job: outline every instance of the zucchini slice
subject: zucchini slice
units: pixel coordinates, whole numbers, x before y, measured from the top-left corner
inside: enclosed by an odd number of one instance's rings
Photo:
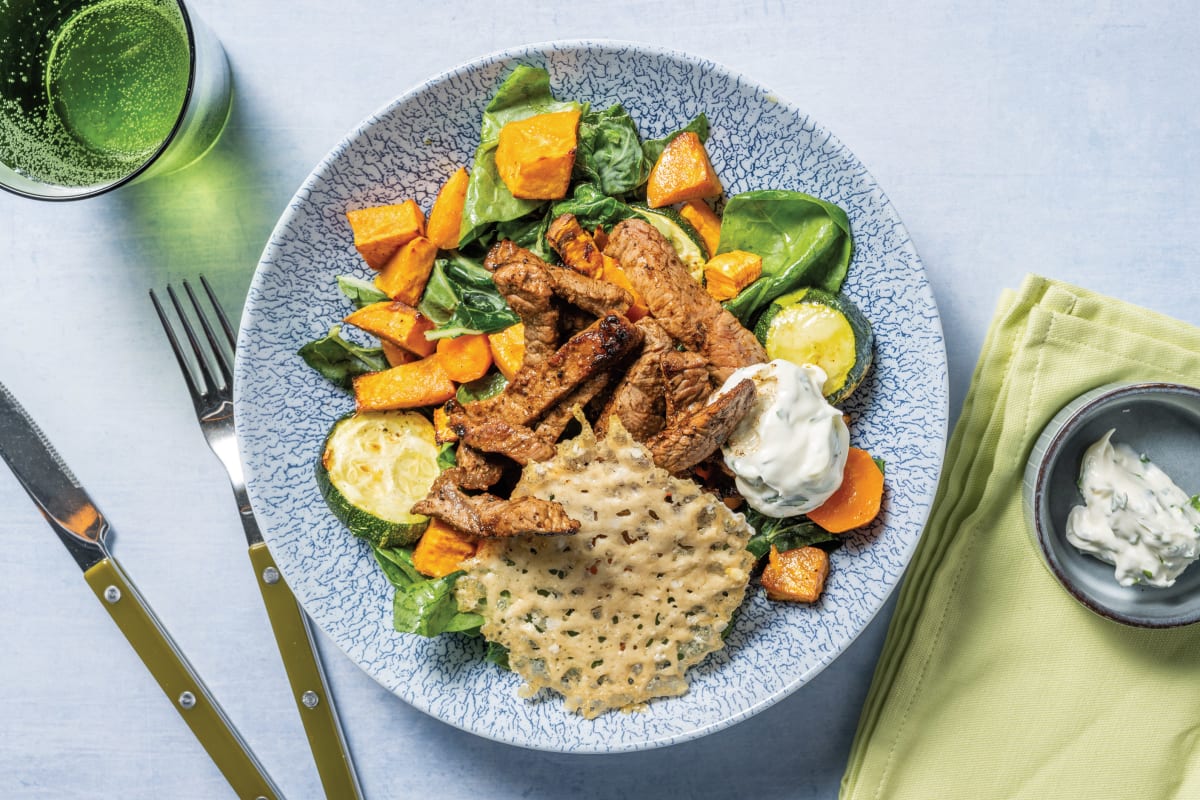
[[[419,413],[408,411],[382,411],[352,414],[338,420],[331,429],[316,468],[317,480],[322,494],[333,513],[357,536],[378,547],[393,547],[411,544],[419,539],[428,524],[428,517],[410,513],[409,509],[427,494],[439,472],[438,449],[432,423]]]
[[[703,268],[709,257],[706,246],[701,236],[691,224],[672,208],[666,207],[653,209],[636,203],[632,208],[637,215],[656,228],[670,243],[683,263],[697,282],[703,284]]]
[[[770,359],[782,358],[799,365],[812,364],[819,366],[828,376],[822,391],[829,403],[836,405],[846,399],[861,383],[870,368],[873,352],[873,333],[869,321],[854,304],[841,294],[834,295],[816,288],[804,288],[777,298],[761,316],[755,328],[755,335],[763,345]]]

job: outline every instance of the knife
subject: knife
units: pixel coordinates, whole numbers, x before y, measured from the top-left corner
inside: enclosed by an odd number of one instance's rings
[[[282,794],[232,724],[106,546],[108,522],[36,424],[8,390],[0,382],[0,455],[83,571],[83,577],[160,686],[240,798],[247,800],[282,800]]]

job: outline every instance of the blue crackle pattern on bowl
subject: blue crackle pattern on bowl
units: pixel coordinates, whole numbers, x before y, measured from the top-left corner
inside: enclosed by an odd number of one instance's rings
[[[439,76],[396,99],[344,138],[299,188],[269,239],[253,281],[238,344],[235,392],[237,428],[252,501],[277,562],[309,615],[355,662],[396,695],[433,716],[481,736],[528,747],[567,752],[608,752],[646,749],[693,739],[744,719],[795,691],[836,658],[867,625],[897,583],[919,538],[940,471],[947,423],[946,361],[939,318],[920,260],[894,208],[858,160],[828,131],[760,86],[706,59],[622,42],[569,42],[525,47],[489,56]],[[558,698],[519,699],[520,678],[481,660],[483,642],[452,635],[430,640],[394,632],[391,625],[391,589],[366,546],[350,536],[324,506],[314,481],[313,465],[330,425],[354,406],[351,398],[306,367],[295,352],[350,311],[333,278],[341,273],[368,276],[345,221],[346,210],[413,197],[427,210],[444,178],[472,157],[483,109],[503,78],[519,63],[545,66],[557,97],[584,100],[601,107],[621,101],[647,137],[662,136],[705,111],[713,127],[707,149],[729,195],[752,189],[781,188],[804,191],[842,205],[851,220],[857,249],[844,292],[865,311],[877,334],[873,375],[848,403],[854,443],[886,461],[887,493],[884,512],[870,529],[852,534],[832,557],[832,573],[822,600],[814,606],[768,603],[755,581],[725,648],[690,672],[691,689],[684,697],[654,701],[644,713],[609,713],[589,722],[564,711]]]

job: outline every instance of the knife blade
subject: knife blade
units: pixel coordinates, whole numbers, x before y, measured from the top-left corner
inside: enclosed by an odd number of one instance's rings
[[[0,455],[78,564],[91,589],[240,798],[248,800],[282,800],[282,794],[111,553],[105,542],[110,525],[32,418],[4,385],[0,382]]]

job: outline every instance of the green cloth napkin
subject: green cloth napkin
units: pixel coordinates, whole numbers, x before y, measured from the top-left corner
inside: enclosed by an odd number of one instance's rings
[[[1131,305],[1032,275],[1017,291],[1002,296],[953,435],[928,525],[910,565],[863,712],[842,785],[842,800],[969,798],[1057,800],[1115,798],[1166,799],[1200,798],[1200,624],[1168,630],[1136,629],[1103,619],[1081,606],[1049,575],[1031,539],[1023,505],[1021,483],[1026,460],[1039,433],[1061,407],[1088,389],[1114,381],[1161,380],[1200,385],[1200,329]]]

